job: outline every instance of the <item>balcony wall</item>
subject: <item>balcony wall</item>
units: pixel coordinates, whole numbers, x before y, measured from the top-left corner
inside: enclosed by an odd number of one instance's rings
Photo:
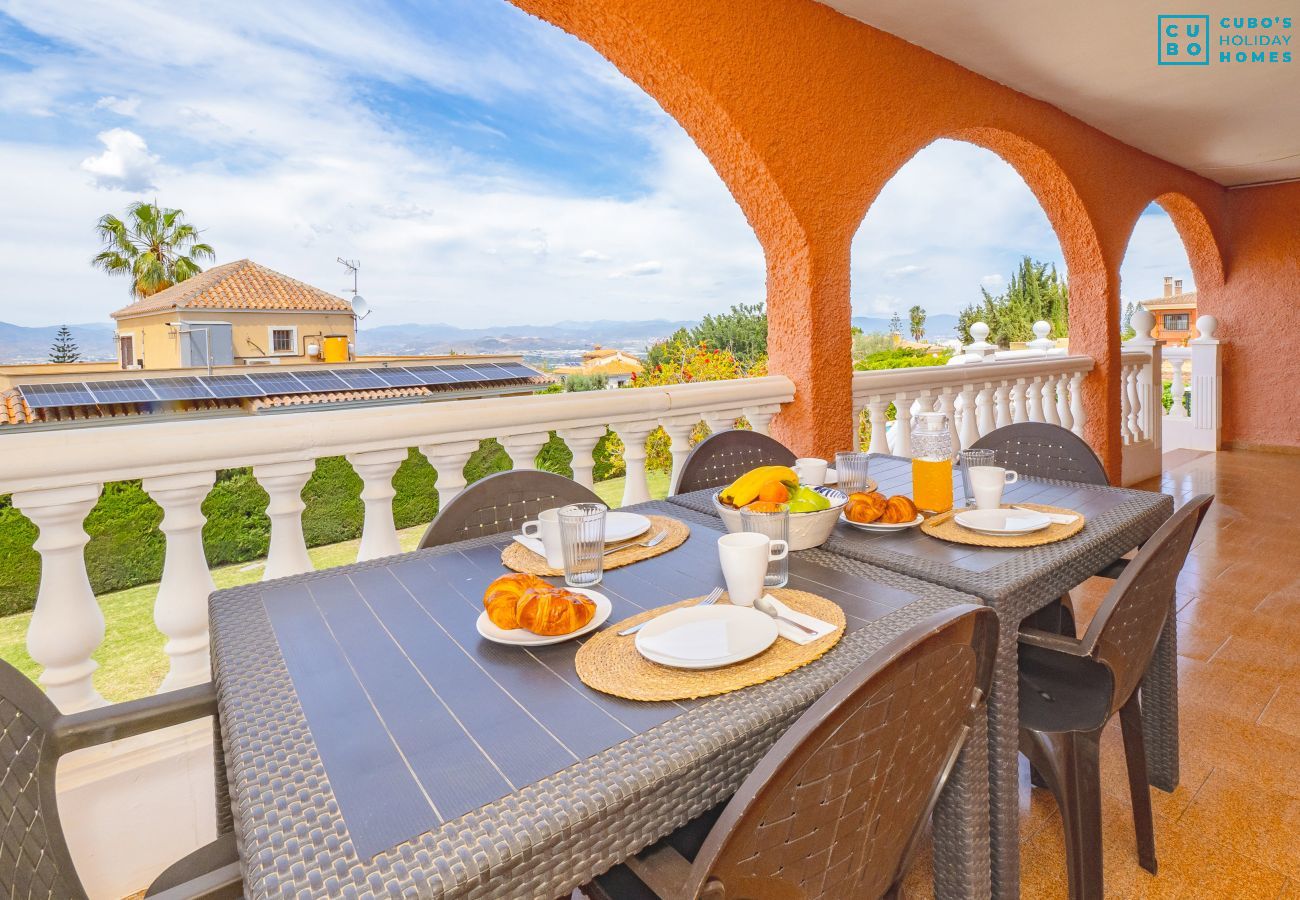
[[[655,98],[691,134],[733,192],[766,251],[771,329],[771,370],[790,376],[799,387],[796,401],[774,422],[774,433],[801,452],[826,455],[848,443],[853,404],[842,372],[849,366],[849,259],[851,238],[883,184],[917,151],[940,137],[965,140],[995,151],[1017,169],[1041,203],[1060,240],[1071,277],[1071,349],[1098,361],[1084,385],[1089,439],[1118,481],[1123,440],[1120,414],[1119,269],[1136,219],[1155,200],[1169,212],[1187,247],[1203,311],[1231,323],[1247,305],[1269,304],[1271,320],[1293,317],[1296,292],[1294,222],[1300,213],[1300,190],[1266,188],[1233,191],[1128,146],[1050,106],[809,0],[700,0],[686,6],[667,0],[511,0],[591,44]],[[1259,344],[1238,356],[1247,371],[1230,371],[1228,381],[1253,394],[1249,409],[1277,408],[1288,379],[1268,378],[1261,397],[1253,379]],[[1257,413],[1244,410],[1230,419],[1228,440],[1300,444]],[[1240,334],[1225,328],[1225,339],[1263,335],[1263,327]],[[1239,253],[1228,243],[1233,237],[1244,241]]]

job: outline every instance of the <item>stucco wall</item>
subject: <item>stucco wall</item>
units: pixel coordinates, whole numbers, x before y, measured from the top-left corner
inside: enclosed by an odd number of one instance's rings
[[[286,362],[307,363],[313,359],[304,354],[308,337],[344,334],[355,343],[355,328],[352,314],[326,314],[285,311],[242,311],[234,312],[173,310],[165,313],[119,320],[117,324],[117,334],[135,333],[135,356],[143,359],[146,370],[180,367],[180,341],[168,323],[213,321],[232,323],[235,362],[251,357],[274,356]],[[276,354],[270,352],[268,328],[297,326],[297,352],[292,354]]]
[[[1119,269],[1137,217],[1152,200],[1161,202],[1184,237],[1203,310],[1244,311],[1239,285],[1249,284],[1256,301],[1286,292],[1296,248],[1275,234],[1296,202],[1290,193],[1229,192],[1217,184],[1130,147],[1049,106],[809,0],[512,0],[518,5],[587,41],[654,97],[692,136],[734,194],[766,252],[772,371],[790,375],[799,386],[797,401],[774,422],[774,433],[801,453],[829,454],[848,445],[851,426],[849,258],[851,239],[871,203],[889,178],[920,149],[938,138],[958,138],[992,149],[1017,169],[1044,207],[1062,245],[1071,280],[1071,344],[1100,363],[1086,384],[1089,439],[1115,478],[1119,472]],[[1283,434],[1243,409],[1228,418],[1230,440],[1279,440]],[[1231,204],[1248,247],[1232,261],[1233,288],[1225,286],[1223,256]],[[1259,365],[1238,372],[1234,354],[1255,361],[1256,350],[1230,350],[1227,370],[1233,398],[1260,390],[1257,383],[1244,387]],[[1224,316],[1224,334],[1243,339],[1257,330]],[[1258,408],[1276,407],[1277,395],[1256,401]],[[1293,313],[1278,311],[1262,318],[1280,321]]]

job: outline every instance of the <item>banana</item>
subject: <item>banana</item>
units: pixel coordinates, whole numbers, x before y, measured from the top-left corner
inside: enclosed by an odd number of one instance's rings
[[[737,508],[744,506],[756,499],[763,487],[774,481],[798,483],[798,476],[792,468],[784,466],[762,466],[746,473],[720,492],[719,498],[722,503]]]

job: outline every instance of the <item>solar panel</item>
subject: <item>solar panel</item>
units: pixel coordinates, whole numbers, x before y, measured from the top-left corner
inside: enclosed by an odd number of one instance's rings
[[[284,373],[260,372],[246,376],[268,394],[292,394],[303,393],[308,389],[291,373]]]
[[[420,367],[408,367],[407,371],[418,379],[417,383],[424,385],[439,385],[456,383],[457,379],[454,375],[447,373],[442,367],[432,366],[422,366]]]
[[[190,376],[165,378],[152,378],[147,380],[155,395],[161,400],[170,400],[174,401],[200,399],[210,399],[214,395],[204,385],[201,379]]]
[[[96,402],[84,383],[76,382],[70,383],[18,385],[18,389],[29,406],[34,409],[68,406],[96,405]]]
[[[217,376],[205,377],[201,379],[202,384],[211,391],[214,396],[220,398],[234,398],[257,397],[265,396],[266,392],[252,382],[247,375],[223,375]]]
[[[417,386],[425,384],[421,377],[408,371],[406,368],[379,368],[368,370],[373,374],[383,380],[386,385],[395,387],[404,386]]]
[[[539,371],[524,365],[512,363],[499,363],[496,367],[507,373],[505,377],[514,378],[531,378],[540,375]]]
[[[452,377],[457,381],[472,381],[476,379],[469,365],[465,364],[454,364],[437,367],[445,374]]]
[[[88,383],[88,388],[98,403],[124,403],[153,402],[158,399],[148,384],[141,380],[115,380]]]
[[[346,369],[342,370],[333,370],[334,374],[344,382],[349,389],[382,389],[389,386],[376,371],[363,369]]]
[[[501,380],[510,377],[496,365],[487,363],[477,363],[468,366],[469,372],[462,375],[461,381],[473,381],[477,382]]]
[[[335,371],[300,371],[295,373],[295,377],[310,391],[321,392],[346,390],[348,386]]]

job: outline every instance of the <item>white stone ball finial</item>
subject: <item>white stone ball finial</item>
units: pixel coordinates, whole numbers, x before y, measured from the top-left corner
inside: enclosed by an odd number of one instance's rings
[[[1217,317],[1206,314],[1198,317],[1196,321],[1196,328],[1198,333],[1197,342],[1213,342],[1217,340],[1215,335],[1218,327]]]
[[[983,322],[977,321],[970,326],[969,332],[974,342],[978,343],[982,343],[986,341],[990,330],[988,325]]]
[[[1139,306],[1134,312],[1130,320],[1130,324],[1136,333],[1134,338],[1145,339],[1149,338],[1155,325],[1155,318],[1153,314],[1144,307]]]
[[[1045,339],[1051,333],[1051,327],[1049,323],[1043,320],[1039,320],[1031,327],[1037,339]]]
[[[1055,348],[1055,342],[1048,337],[1051,331],[1051,326],[1047,321],[1039,320],[1031,327],[1035,335],[1035,339],[1026,344],[1029,349],[1041,351],[1045,353]]]

